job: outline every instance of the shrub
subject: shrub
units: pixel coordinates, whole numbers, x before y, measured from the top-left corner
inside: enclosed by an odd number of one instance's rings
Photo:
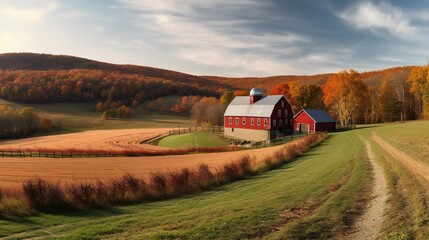
[[[23,192],[31,207],[38,210],[49,212],[55,212],[62,211],[70,209],[70,207],[65,199],[63,191],[59,183],[52,183],[44,180],[39,177],[28,180],[23,183]]]

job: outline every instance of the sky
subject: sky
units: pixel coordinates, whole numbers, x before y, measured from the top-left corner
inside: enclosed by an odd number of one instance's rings
[[[237,77],[244,76],[303,75],[337,72],[346,69],[354,69],[362,72],[406,65],[423,65],[429,63],[429,0],[354,1],[344,0],[170,0],[0,0],[0,53],[17,52],[29,52],[70,55],[119,64],[132,64],[162,68],[198,75],[213,75]]]

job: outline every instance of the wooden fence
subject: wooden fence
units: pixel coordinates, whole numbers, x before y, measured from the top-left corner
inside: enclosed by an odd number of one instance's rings
[[[297,134],[293,135],[289,135],[284,137],[272,139],[273,140],[267,140],[259,142],[254,143],[253,147],[259,148],[260,147],[265,147],[269,146],[278,145],[293,141],[303,137],[308,136],[308,134]]]
[[[184,134],[201,131],[207,131],[215,133],[219,133],[224,131],[224,127],[222,126],[192,126],[190,127],[178,128],[174,128],[171,130],[169,130],[169,135],[173,135]]]
[[[0,150],[0,157],[4,158],[7,157],[21,158],[32,157],[60,158],[70,158],[93,157],[106,157],[127,156],[139,156],[140,154],[137,152],[128,151],[120,152],[98,151],[55,151],[33,150]],[[146,154],[141,154],[142,156]]]

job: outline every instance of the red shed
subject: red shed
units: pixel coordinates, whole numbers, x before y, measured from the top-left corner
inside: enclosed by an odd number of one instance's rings
[[[283,95],[277,95],[263,96],[262,91],[257,88],[253,88],[250,92],[250,96],[236,96],[228,106],[224,115],[225,137],[251,141],[261,141],[273,139],[280,135],[292,133],[293,122],[292,121],[294,113],[291,105]]]
[[[303,109],[296,114],[293,120],[293,127],[295,131],[309,133],[313,133],[319,131],[334,131],[336,127],[336,120],[332,118],[329,114],[322,110],[308,109]]]

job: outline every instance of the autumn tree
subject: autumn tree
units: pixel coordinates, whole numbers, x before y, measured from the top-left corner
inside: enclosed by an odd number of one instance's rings
[[[294,101],[293,100],[294,106],[294,110],[297,111],[307,108],[314,109],[321,109],[325,108],[322,98],[323,98],[323,92],[321,87],[317,85],[311,84],[302,84],[298,82],[289,83],[291,97]]]
[[[410,91],[415,97],[415,112],[418,118],[422,118],[429,119],[429,65],[425,65],[427,66],[416,67],[412,69],[410,74],[408,77],[407,81],[410,85]]]
[[[234,95],[232,91],[225,91],[220,98],[221,103],[225,105],[226,106],[228,106],[233,99],[234,97]]]
[[[397,98],[393,85],[388,79],[384,79],[382,83],[379,94],[379,110],[381,114],[382,118],[382,121],[386,122],[390,122],[400,120],[401,112],[401,103]]]
[[[322,87],[324,94],[323,98],[325,105],[331,107],[331,109],[335,111],[339,121],[342,126],[348,126],[353,120],[357,120],[364,114],[362,108],[366,102],[366,98],[368,93],[368,89],[361,79],[361,75],[357,71],[353,70],[346,71],[346,70],[330,76],[326,84]]]
[[[288,83],[283,83],[276,85],[270,90],[269,95],[282,95],[291,102],[291,101],[293,102],[292,96],[290,91],[290,87]]]

